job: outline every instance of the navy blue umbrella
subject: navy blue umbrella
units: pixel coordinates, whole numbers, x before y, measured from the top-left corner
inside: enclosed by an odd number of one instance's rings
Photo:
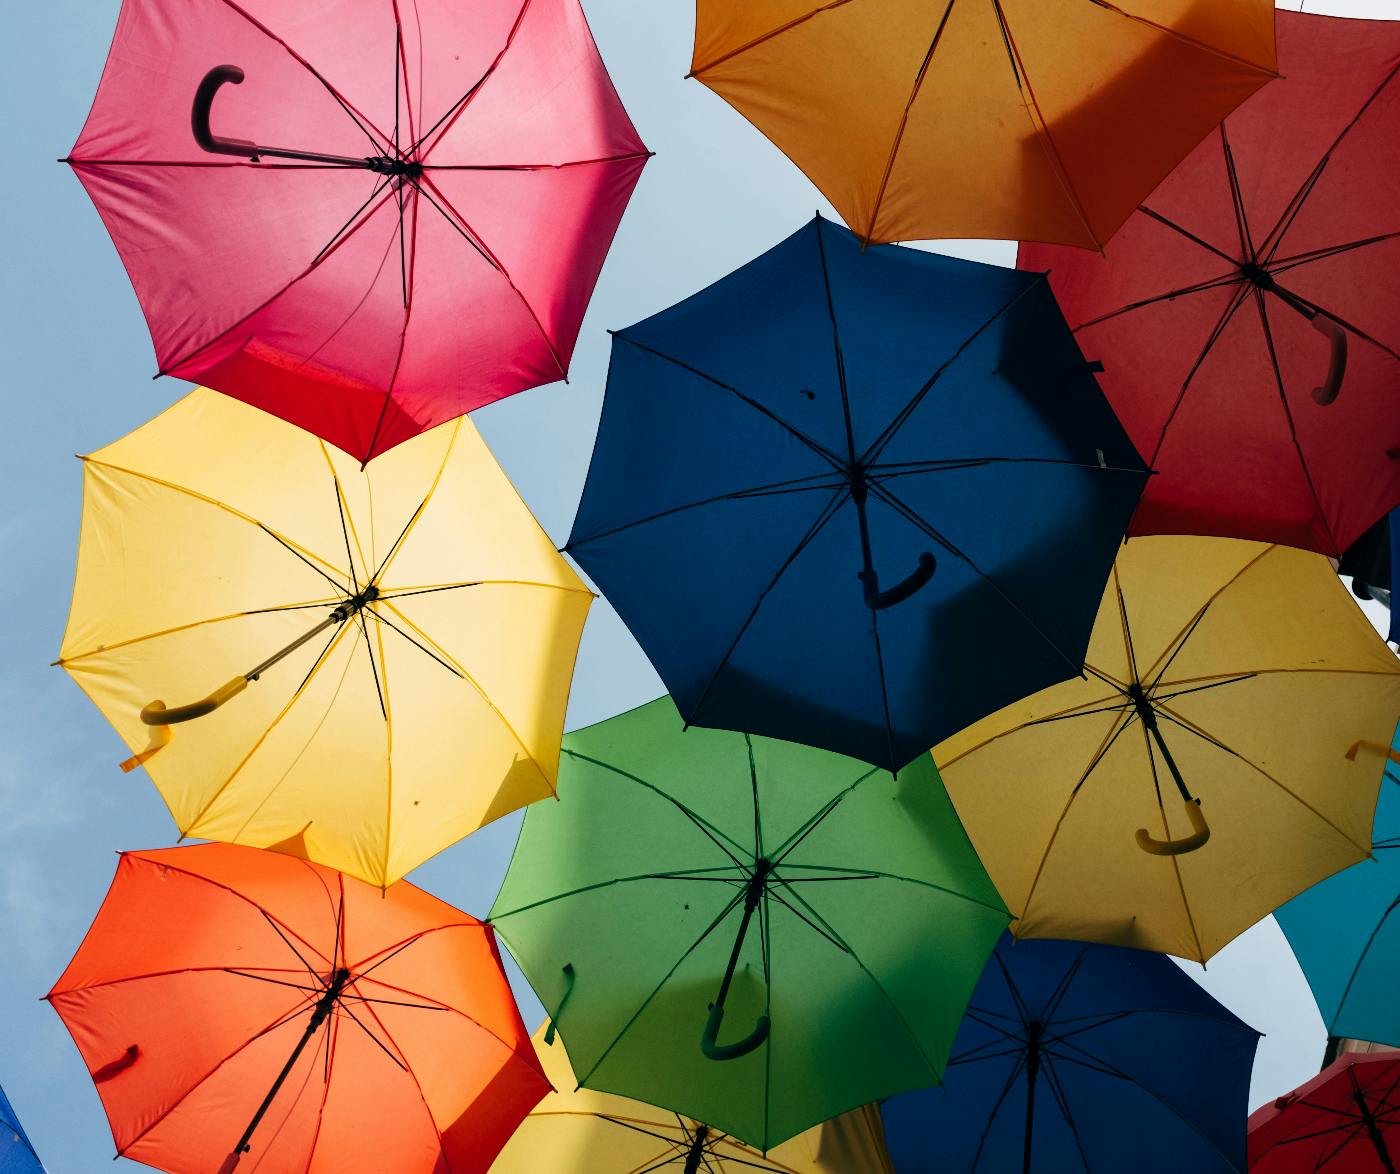
[[[895,770],[953,731],[1045,686],[1081,673],[1090,630],[1113,557],[1148,475],[1063,320],[1044,276],[954,259],[898,246],[863,247],[848,230],[818,218],[783,243],[687,300],[614,335],[607,391],[592,464],[567,549],[593,578],[648,654],[688,724],[744,731],[811,744]]]
[[[1134,1174],[1209,1174],[1246,1169],[1246,1098],[1259,1034],[1236,1018],[1164,955],[1117,947],[1045,940],[1014,941],[1006,934],[985,969],[956,1038],[942,1086],[894,1097],[882,1106],[887,1144],[897,1174],[984,1174],[1130,1171]]]
[[[43,1174],[43,1168],[4,1092],[0,1088],[0,1174]]]

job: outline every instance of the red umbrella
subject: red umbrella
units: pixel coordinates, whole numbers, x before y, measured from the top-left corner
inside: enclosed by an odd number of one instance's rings
[[[510,1135],[549,1088],[513,1001],[491,929],[402,880],[383,890],[291,856],[239,846],[209,844],[122,855],[114,883],[82,945],[48,998],[71,1032],[103,1100],[119,1154],[162,1170],[226,1174],[238,1167],[267,1174],[461,1174],[485,1171]]]
[[[1400,1050],[1366,1054],[1356,1052],[1343,1056],[1308,1083],[1254,1112],[1249,1119],[1249,1169],[1258,1174],[1374,1174],[1382,1170],[1394,1174],[1400,1155]]]
[[[515,392],[564,377],[587,302],[619,220],[648,155],[613,89],[576,0],[326,0],[316,5],[275,0],[125,0],[93,109],[69,159],[113,237],[147,316],[161,373],[205,383],[302,426],[364,461],[436,424]]]
[[[1338,557],[1364,530],[1400,501],[1400,172],[1400,24],[1277,12],[1279,80],[1253,96],[1196,149],[1130,218],[1101,255],[1065,247],[1023,245],[1019,266],[1049,272],[1051,285],[1086,354],[1105,365],[1099,381],[1139,449],[1159,473],[1149,484],[1129,533],[1189,533],[1253,539],[1301,547]]]

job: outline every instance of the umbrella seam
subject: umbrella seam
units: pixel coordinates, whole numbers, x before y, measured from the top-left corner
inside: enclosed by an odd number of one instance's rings
[[[703,81],[699,76],[703,72],[713,68],[793,28],[827,12],[843,6],[852,0],[830,0],[815,9],[780,26],[702,65],[693,65],[687,76]]]

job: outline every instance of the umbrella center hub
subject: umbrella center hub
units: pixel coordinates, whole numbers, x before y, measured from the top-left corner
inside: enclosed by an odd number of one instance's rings
[[[1154,728],[1156,724],[1156,714],[1151,702],[1142,686],[1139,682],[1134,682],[1127,688],[1127,695],[1134,705],[1137,715],[1149,729]]]
[[[371,171],[391,177],[404,177],[410,179],[415,179],[421,176],[423,168],[421,162],[405,158],[386,156],[367,157],[366,163]]]
[[[748,882],[745,901],[750,908],[756,907],[761,898],[769,878],[774,868],[774,863],[766,858],[760,858],[756,861]]]
[[[1262,290],[1271,290],[1274,285],[1274,280],[1267,270],[1253,261],[1240,265],[1240,272],[1250,283]]]

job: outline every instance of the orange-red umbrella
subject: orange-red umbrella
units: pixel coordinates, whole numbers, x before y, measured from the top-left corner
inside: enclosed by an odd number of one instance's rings
[[[384,891],[309,862],[245,846],[205,845],[123,854],[110,892],[73,960],[48,997],[72,1034],[102,1097],[119,1154],[165,1171],[276,1174],[462,1174],[486,1170],[518,1124],[549,1088],[512,999],[491,928],[402,880]]]

